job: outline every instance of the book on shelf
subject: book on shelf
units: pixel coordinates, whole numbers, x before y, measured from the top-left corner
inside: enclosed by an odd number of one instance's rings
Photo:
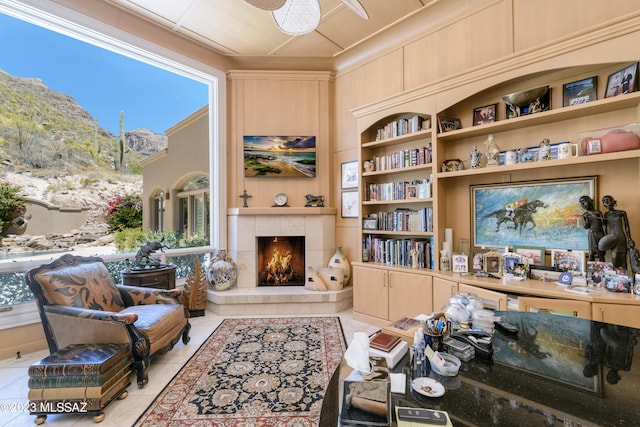
[[[370,345],[372,348],[387,352],[391,351],[400,341],[400,337],[396,335],[386,333],[381,331],[372,338],[370,340]]]
[[[126,366],[100,386],[90,387],[47,388],[32,388],[28,390],[28,398],[32,400],[70,399],[96,398],[100,398],[116,385],[122,382],[123,378],[129,378],[131,371],[130,366]]]
[[[28,378],[28,387],[33,389],[44,388],[58,388],[81,387],[93,387],[100,386],[116,374],[125,367],[131,365],[131,361],[127,354],[124,354],[122,358],[112,366],[108,368],[101,374],[77,375],[32,376]]]
[[[131,358],[130,348],[123,344],[72,344],[54,353],[31,365],[28,370],[28,376],[51,376],[74,375],[93,375],[102,374],[111,367],[119,363],[125,358]]]

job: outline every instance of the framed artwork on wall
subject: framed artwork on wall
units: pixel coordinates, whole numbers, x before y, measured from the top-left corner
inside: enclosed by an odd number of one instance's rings
[[[588,195],[595,200],[597,177],[591,177],[476,185],[471,186],[471,216],[472,246],[497,247],[511,246],[520,247],[551,247],[575,250],[588,250],[588,233],[579,223],[583,210],[580,205],[579,200],[582,195]]]
[[[358,188],[358,161],[352,161],[350,162],[346,162],[341,164],[341,188],[344,189]]]
[[[341,217],[346,218],[357,218],[359,214],[358,191],[346,191],[342,192],[341,199]]]
[[[613,73],[608,76],[607,84],[605,92],[605,98],[613,97],[619,95],[633,92],[636,90],[637,84],[638,62],[636,62],[629,65],[624,68]]]
[[[245,177],[305,178],[316,178],[316,136],[243,136],[244,167]]]

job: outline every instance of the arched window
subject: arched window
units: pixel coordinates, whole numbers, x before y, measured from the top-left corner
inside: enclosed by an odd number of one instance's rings
[[[183,236],[194,237],[203,237],[208,239],[210,226],[209,203],[209,178],[206,176],[197,176],[186,181],[180,188],[177,194],[179,202],[179,210],[180,214],[179,231]]]

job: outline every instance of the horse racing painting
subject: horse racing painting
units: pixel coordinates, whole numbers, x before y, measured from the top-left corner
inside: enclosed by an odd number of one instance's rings
[[[576,250],[588,250],[588,231],[584,228],[582,220],[583,210],[580,205],[579,200],[582,195],[589,195],[596,201],[596,177],[581,178],[471,186],[472,227],[473,246],[482,247],[526,246],[555,247]]]

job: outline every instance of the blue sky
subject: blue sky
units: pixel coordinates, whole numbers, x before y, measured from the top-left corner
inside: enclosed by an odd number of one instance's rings
[[[124,131],[144,128],[163,134],[166,130],[208,103],[208,89],[207,85],[89,44],[5,15],[0,13],[0,66],[1,70],[18,77],[40,78],[50,88],[73,97],[94,118],[98,117],[101,126],[116,135],[120,132],[120,111],[124,111]]]

